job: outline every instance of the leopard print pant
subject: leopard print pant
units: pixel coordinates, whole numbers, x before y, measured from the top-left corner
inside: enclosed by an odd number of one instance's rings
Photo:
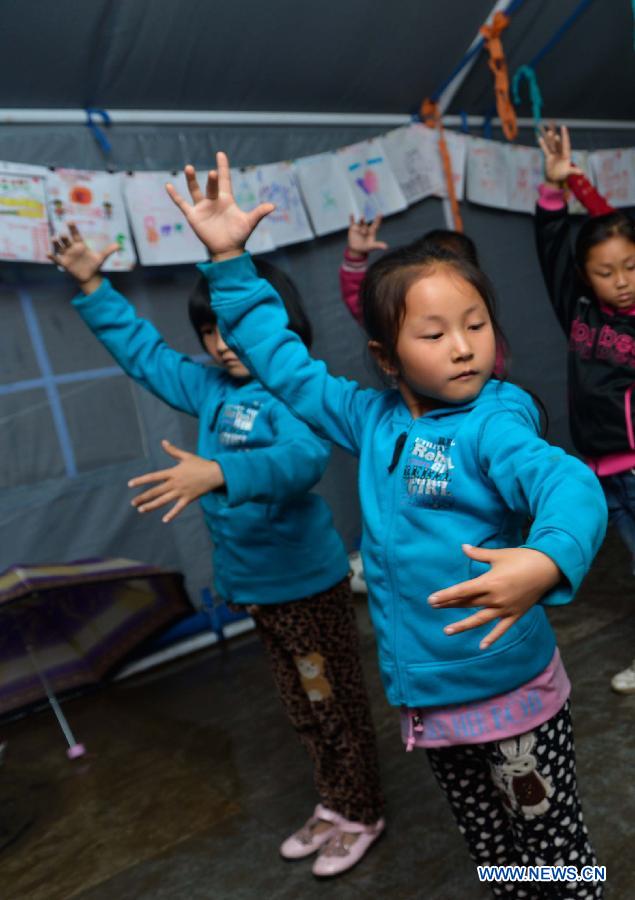
[[[290,720],[313,763],[315,785],[322,804],[349,820],[371,825],[380,818],[384,803],[380,785],[376,740],[359,655],[359,643],[350,584],[348,577],[326,591],[297,601],[277,604],[253,605],[248,607],[269,657],[273,676],[280,697]]]

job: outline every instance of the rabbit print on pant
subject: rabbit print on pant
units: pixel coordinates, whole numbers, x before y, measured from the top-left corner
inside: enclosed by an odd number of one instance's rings
[[[526,818],[530,819],[545,813],[550,807],[549,798],[553,796],[554,789],[550,778],[536,771],[537,760],[532,752],[536,741],[534,733],[530,732],[498,743],[499,749],[505,760],[493,772],[494,780],[505,792],[513,809],[519,809]]]

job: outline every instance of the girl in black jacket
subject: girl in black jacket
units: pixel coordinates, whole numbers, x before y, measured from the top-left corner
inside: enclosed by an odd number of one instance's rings
[[[569,340],[568,369],[570,426],[575,446],[599,477],[606,496],[610,517],[632,555],[635,575],[635,374],[635,221],[622,211],[615,211],[587,220],[581,228],[572,253],[564,187],[567,177],[581,172],[572,162],[569,136],[566,128],[546,127],[538,141],[544,154],[546,183],[541,186],[535,221],[538,252],[545,282],[555,312]],[[612,679],[612,688],[621,693],[635,693],[635,661]]]

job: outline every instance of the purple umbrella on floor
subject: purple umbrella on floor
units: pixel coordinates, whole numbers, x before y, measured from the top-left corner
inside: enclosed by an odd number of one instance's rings
[[[76,741],[55,694],[98,683],[136,647],[157,631],[192,613],[193,608],[184,588],[182,575],[126,559],[91,559],[64,564],[35,566],[15,565],[0,574],[0,715],[29,705],[46,697],[51,705],[69,746],[67,753],[70,759],[82,755],[85,749]]]

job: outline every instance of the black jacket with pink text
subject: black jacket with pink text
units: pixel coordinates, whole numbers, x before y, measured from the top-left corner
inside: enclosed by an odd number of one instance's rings
[[[635,384],[635,315],[601,306],[579,274],[572,252],[569,220],[566,206],[557,210],[547,210],[537,206],[535,218],[536,241],[542,272],[553,308],[569,341],[568,354],[569,409],[572,438],[578,451],[585,456],[597,458],[609,454],[635,451],[635,400],[632,395]]]

